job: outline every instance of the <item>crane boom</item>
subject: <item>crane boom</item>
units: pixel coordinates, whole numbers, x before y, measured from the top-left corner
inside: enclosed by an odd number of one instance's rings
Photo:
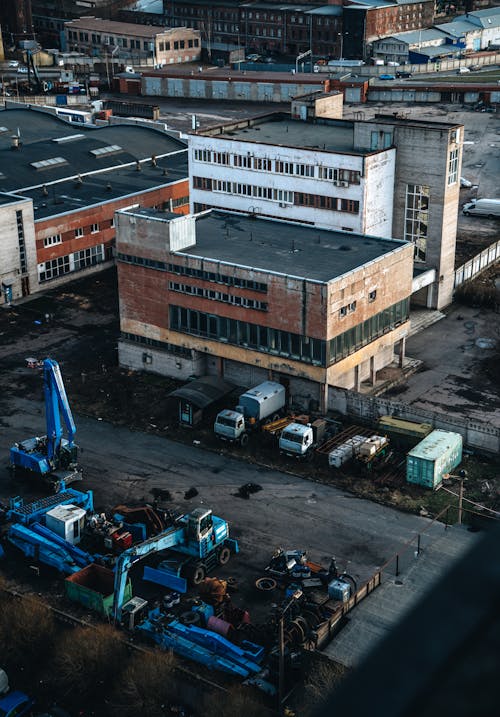
[[[62,428],[60,414],[62,414],[67,431],[68,448],[71,448],[74,444],[74,435],[76,432],[76,428],[67,396],[59,365],[56,361],[48,358],[44,360],[44,385],[46,418],[47,440],[47,457],[52,460],[57,454],[60,448],[62,435]]]

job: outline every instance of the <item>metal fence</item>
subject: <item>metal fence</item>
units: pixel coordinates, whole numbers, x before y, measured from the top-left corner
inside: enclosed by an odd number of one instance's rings
[[[455,270],[455,274],[454,287],[456,288],[465,282],[475,277],[482,271],[500,259],[500,241],[496,241],[471,259]]]

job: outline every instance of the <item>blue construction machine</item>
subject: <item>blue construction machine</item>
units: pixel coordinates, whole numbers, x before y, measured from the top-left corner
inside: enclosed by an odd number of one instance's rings
[[[169,559],[161,562],[161,569],[145,567],[144,578],[181,592],[187,592],[187,583],[200,584],[208,571],[218,566],[227,563],[232,553],[240,552],[237,540],[229,538],[229,525],[225,520],[212,514],[210,509],[197,508],[190,513],[182,516],[167,530],[139,544],[133,546],[119,555],[115,567],[115,573],[113,607],[113,616],[116,623],[121,623],[124,596],[129,570],[135,563],[149,555],[166,551]]]
[[[15,444],[10,450],[10,464],[15,472],[20,471],[39,477],[52,486],[56,492],[62,489],[68,484],[81,479],[82,475],[77,462],[78,449],[73,439],[76,429],[63,382],[59,365],[55,360],[48,358],[43,361],[43,379],[45,403],[46,435],[39,437],[32,437]],[[63,437],[63,426],[61,420],[61,413],[67,432],[67,438]]]

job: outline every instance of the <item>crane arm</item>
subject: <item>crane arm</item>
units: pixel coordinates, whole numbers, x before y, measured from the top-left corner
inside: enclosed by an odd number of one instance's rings
[[[62,429],[60,417],[61,412],[67,429],[69,446],[72,446],[76,428],[64,385],[59,365],[55,360],[48,358],[44,360],[44,384],[46,415],[47,437],[47,455],[49,459],[52,459],[59,449],[62,435]]]
[[[150,554],[159,552],[179,545],[185,541],[186,531],[185,526],[173,526],[166,531],[124,551],[118,558],[115,567],[114,593],[113,606],[113,614],[115,622],[121,621],[123,597],[124,597],[128,574],[130,569],[134,563]]]

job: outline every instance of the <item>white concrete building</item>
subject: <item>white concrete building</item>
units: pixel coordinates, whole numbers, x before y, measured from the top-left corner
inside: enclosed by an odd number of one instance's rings
[[[377,115],[373,120],[344,120],[320,118],[301,121],[283,113],[275,113],[190,134],[189,139],[190,207],[194,213],[212,207],[306,223],[317,227],[382,237],[395,237],[413,242],[417,279],[414,300],[430,308],[441,308],[451,303],[454,278],[454,262],[463,135],[461,126],[435,122],[396,119],[392,116]]]
[[[31,199],[0,193],[0,225],[2,229],[0,243],[0,277],[1,303],[8,304],[30,293],[30,285],[36,286],[38,281],[33,208]]]
[[[388,136],[381,147],[355,149],[353,123],[340,121],[332,128],[331,124],[314,124],[293,120],[281,115],[271,115],[260,121],[247,121],[218,135],[216,142],[210,133],[191,134],[189,144],[190,190],[190,211],[197,211],[213,206],[312,224],[319,227],[387,237],[391,237],[395,163],[395,150]]]

